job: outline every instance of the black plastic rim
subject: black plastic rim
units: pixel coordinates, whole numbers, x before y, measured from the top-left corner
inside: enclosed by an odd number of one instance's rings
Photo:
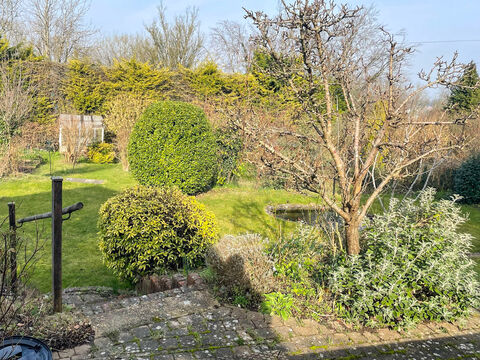
[[[0,345],[0,350],[8,346],[16,345],[22,348],[27,348],[31,350],[34,350],[37,356],[36,359],[39,360],[52,360],[52,353],[48,346],[42,341],[38,339],[26,336],[11,336],[13,337],[8,337],[4,339]]]

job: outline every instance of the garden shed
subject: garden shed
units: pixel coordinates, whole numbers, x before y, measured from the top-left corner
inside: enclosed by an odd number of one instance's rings
[[[105,129],[102,116],[92,115],[84,115],[62,114],[59,117],[59,151],[62,152],[66,151],[67,142],[73,140],[78,144],[86,144],[86,145],[98,142],[103,142]]]

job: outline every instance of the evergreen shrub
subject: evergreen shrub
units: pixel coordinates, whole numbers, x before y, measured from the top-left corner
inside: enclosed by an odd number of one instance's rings
[[[217,184],[222,185],[232,182],[240,160],[240,155],[243,145],[242,140],[239,134],[236,130],[229,128],[219,128],[215,130],[215,135],[217,147],[218,171]]]
[[[113,163],[115,159],[115,153],[113,144],[105,143],[95,143],[87,147],[87,155],[90,162],[102,164],[107,163]]]
[[[185,264],[192,266],[203,260],[207,248],[217,240],[217,227],[213,213],[208,211],[192,197],[185,195],[177,189],[137,186],[128,189],[106,201],[100,209],[98,222],[100,238],[99,246],[102,253],[105,264],[119,276],[133,281],[142,276],[148,275],[171,268],[177,268]]]
[[[419,201],[409,200],[401,203],[392,198],[389,210],[383,214],[366,221],[363,231],[363,242],[361,255],[337,258],[331,267],[328,278],[328,286],[334,298],[337,313],[348,320],[370,326],[408,327],[423,320],[443,320],[450,321],[467,314],[472,307],[478,305],[479,293],[479,285],[474,268],[474,262],[468,257],[472,236],[458,231],[459,226],[466,221],[459,206],[454,203],[458,199],[434,201],[435,191],[429,188],[421,193]]]
[[[149,106],[135,126],[131,136],[128,148],[128,155],[131,171],[135,178],[143,185],[163,186],[176,186],[184,192],[191,195],[207,191],[214,185],[217,175],[217,153],[214,135],[203,111],[199,108],[183,102],[164,101]]]
[[[463,197],[462,202],[470,204],[480,204],[480,153],[471,157],[462,164],[459,169],[456,170],[454,180],[454,191]]]

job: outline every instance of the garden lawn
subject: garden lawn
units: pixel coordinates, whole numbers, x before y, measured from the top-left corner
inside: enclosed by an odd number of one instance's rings
[[[279,220],[269,215],[265,212],[265,208],[269,205],[291,203],[304,204],[319,203],[318,197],[311,197],[283,190],[267,189],[258,187],[251,183],[246,182],[238,186],[234,186],[215,188],[205,194],[197,196],[197,199],[215,214],[220,230],[220,235],[231,234],[257,233],[268,237],[277,236],[284,232],[288,232],[294,229],[296,223]]]
[[[101,164],[79,163],[73,171],[71,165],[66,165],[58,154],[53,156],[52,175],[57,176],[104,180],[105,184],[99,185],[75,183],[64,180],[63,189],[63,207],[82,201],[85,208],[72,214],[71,219],[63,223],[63,287],[90,286],[107,286],[115,288],[127,288],[129,284],[121,281],[103,265],[100,252],[98,248],[97,223],[98,210],[105,201],[126,187],[134,185],[135,181],[128,173],[123,171],[120,164]],[[315,203],[315,199],[281,190],[263,189],[247,184],[238,187],[218,188],[197,197],[201,202],[216,215],[221,234],[253,232],[269,235],[293,229],[294,224],[273,218],[265,213],[265,206],[270,204],[293,203]],[[4,220],[8,215],[7,203],[13,200],[16,204],[17,219],[50,211],[51,207],[51,191],[50,168],[49,163],[41,165],[33,174],[2,181],[0,185],[0,215]],[[51,220],[47,219],[25,224],[18,230],[19,235],[27,239],[31,245],[37,226],[44,242],[31,278],[31,283],[42,292],[49,292],[51,287]],[[7,226],[8,220],[3,223],[3,230]]]
[[[466,214],[468,214],[468,221],[461,227],[461,231],[472,234],[474,238],[473,243],[473,247],[472,252],[480,252],[480,206],[476,205],[462,205],[462,211]]]
[[[63,260],[63,286],[68,287],[92,285],[102,285],[116,288],[129,286],[120,281],[102,264],[101,256],[97,244],[97,214],[102,203],[125,187],[135,183],[128,173],[123,171],[119,164],[107,164],[103,165],[84,163],[77,164],[76,170],[72,171],[70,165],[65,165],[59,155],[54,155],[52,175],[64,177],[63,190],[63,207],[82,201],[85,208],[72,214],[71,218],[63,223],[63,242],[62,246]],[[49,164],[44,164],[32,175],[25,175],[19,178],[2,181],[0,188],[0,216],[4,217],[8,215],[7,203],[13,200],[16,204],[17,220],[24,217],[51,211],[51,185]],[[31,280],[33,285],[43,292],[50,291],[51,283],[51,220],[47,219],[24,224],[17,232],[32,244],[37,226],[44,245],[38,256],[37,261]],[[75,183],[66,181],[66,177],[84,178],[102,180],[106,181],[103,185],[99,185]]]
[[[98,210],[103,202],[123,189],[136,183],[129,173],[122,171],[120,164],[100,164],[79,163],[73,171],[71,166],[64,163],[60,155],[54,154],[52,165],[52,174],[57,176],[105,180],[104,184],[100,185],[75,183],[64,180],[63,207],[82,201],[85,208],[72,214],[71,219],[65,222],[63,228],[63,287],[86,286],[107,286],[115,288],[123,288],[131,286],[120,280],[103,265],[100,252],[98,248],[97,223]],[[260,233],[264,236],[274,237],[281,233],[289,232],[295,227],[295,223],[278,220],[266,214],[264,209],[268,205],[290,203],[318,203],[318,199],[282,190],[264,189],[247,182],[240,185],[216,188],[205,194],[200,195],[196,198],[216,215],[219,226],[220,234]],[[48,163],[40,166],[33,174],[2,181],[0,187],[0,216],[5,219],[8,215],[7,202],[14,201],[17,205],[17,219],[28,216],[51,211],[51,192],[50,167]],[[48,219],[24,225],[17,231],[32,243],[37,226],[44,244],[31,279],[33,285],[43,292],[50,292],[51,270],[51,221]],[[470,220],[461,229],[475,236],[473,251],[480,252],[480,208],[473,206],[463,206],[464,211],[470,213]],[[8,221],[4,221],[3,227],[5,230]],[[480,273],[480,261],[478,268]]]

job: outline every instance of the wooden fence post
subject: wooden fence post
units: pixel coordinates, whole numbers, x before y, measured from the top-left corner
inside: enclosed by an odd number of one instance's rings
[[[62,312],[62,231],[62,186],[63,178],[59,177],[52,177],[52,287],[54,307],[54,312]]]
[[[10,283],[12,292],[16,292],[17,280],[17,248],[16,230],[15,207],[15,202],[8,202],[9,214],[9,221],[10,239],[9,248],[11,249],[10,258]]]

